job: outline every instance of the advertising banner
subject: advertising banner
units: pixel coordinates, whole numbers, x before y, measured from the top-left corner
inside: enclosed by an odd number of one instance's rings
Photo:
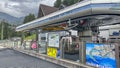
[[[53,47],[59,47],[59,34],[57,33],[49,33],[49,41],[48,46]]]
[[[54,58],[59,58],[60,56],[60,49],[49,47],[47,49],[47,55]]]
[[[115,51],[115,45],[109,44],[110,45],[106,44],[98,44],[90,43],[86,43],[86,64],[98,67],[99,68],[116,68],[116,64]]]

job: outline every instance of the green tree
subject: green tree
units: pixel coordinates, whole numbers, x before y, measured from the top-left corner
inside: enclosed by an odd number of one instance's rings
[[[62,1],[60,0],[56,0],[55,4],[54,2],[54,7],[60,8],[59,7],[62,3]]]
[[[80,1],[81,0],[63,0],[63,2],[62,3],[67,6],[73,5],[74,4]]]
[[[30,13],[29,15],[25,16],[23,23],[24,24],[29,22],[35,20],[35,15]],[[21,42],[23,42],[24,38],[32,34],[29,32],[28,33],[22,32],[22,36],[21,34],[22,38]]]
[[[1,40],[5,39],[4,38],[4,23],[5,23],[3,19],[1,22],[1,30],[0,28],[1,32]]]
[[[30,13],[29,15],[25,16],[23,23],[24,24],[29,22],[35,20],[35,15]],[[21,35],[24,37],[25,36],[32,35],[28,33],[21,33],[25,35]]]
[[[25,16],[23,23],[24,24],[33,20],[35,20],[35,15],[30,13],[29,15]]]
[[[1,26],[0,31],[0,35],[1,39],[8,39],[12,37],[15,37],[20,36],[20,32],[19,35],[15,30],[15,26],[12,25],[7,22],[8,21],[3,20],[2,22],[1,20],[0,28]]]
[[[9,26],[8,21],[7,23],[4,19],[3,21],[2,19],[1,23],[0,27],[1,25],[0,31],[1,29],[0,34],[1,34],[0,37],[1,35],[1,40],[6,39],[8,39],[9,33],[9,28],[10,30]]]
[[[74,3],[76,3],[80,1],[84,1],[82,0],[74,0]]]
[[[65,6],[69,6],[74,4],[80,1],[84,1],[82,0],[61,0],[63,1],[59,0],[56,0],[55,4],[54,2],[54,7],[55,7],[59,8],[61,4],[64,4]]]
[[[67,6],[69,5],[69,1],[67,0],[63,0],[63,2],[62,3]]]

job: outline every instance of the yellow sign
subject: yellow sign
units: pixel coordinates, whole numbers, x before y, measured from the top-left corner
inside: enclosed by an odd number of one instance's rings
[[[51,57],[56,58],[57,50],[56,48],[48,47],[47,50],[47,55]]]

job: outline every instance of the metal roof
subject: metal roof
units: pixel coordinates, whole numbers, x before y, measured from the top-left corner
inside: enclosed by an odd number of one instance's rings
[[[73,5],[58,11],[50,14],[41,18],[35,20],[19,26],[16,28],[16,31],[20,31],[32,29],[37,27],[41,27],[43,26],[52,24],[60,22],[65,20],[72,19],[78,17],[82,17],[92,15],[105,15],[103,14],[110,15],[120,15],[120,0],[86,0],[88,1],[84,1]]]

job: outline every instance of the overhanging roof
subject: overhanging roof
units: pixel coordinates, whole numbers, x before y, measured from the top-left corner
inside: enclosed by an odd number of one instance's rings
[[[66,20],[70,19],[68,18],[72,19],[78,17],[82,17],[92,15],[105,15],[103,14],[110,15],[120,15],[120,0],[112,0],[114,1],[108,0],[87,0],[89,1],[84,1],[73,5],[64,9],[61,10],[48,15],[33,21],[27,23],[19,26],[16,28],[16,31],[20,31],[27,30],[38,27],[42,27],[43,26],[52,24]]]

